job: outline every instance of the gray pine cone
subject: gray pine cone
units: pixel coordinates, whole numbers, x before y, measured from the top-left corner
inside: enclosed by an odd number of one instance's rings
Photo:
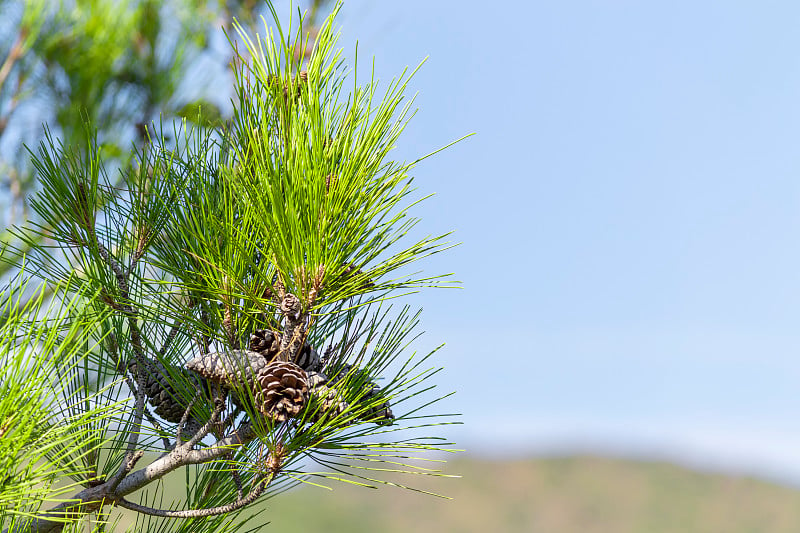
[[[383,403],[372,405],[361,417],[361,419],[368,422],[374,422],[383,425],[391,425],[395,418],[388,402],[383,402]],[[381,389],[377,384],[371,382],[372,388],[362,399],[362,401],[368,401],[378,395]]]
[[[373,405],[358,417],[363,421],[366,421],[390,425],[395,418],[387,401],[380,404],[375,404],[375,397],[380,394],[381,389],[376,383],[368,379],[363,370],[359,369],[354,370],[353,365],[348,364],[344,364],[336,371],[334,376],[330,380],[331,386],[336,387],[344,387],[346,382],[349,387],[360,386],[359,394],[360,396],[359,403],[369,403]]]
[[[199,390],[208,391],[208,385],[203,378],[176,366],[167,367],[159,361],[147,360],[144,372],[144,388],[145,394],[156,415],[169,422],[176,423],[180,422],[192,398],[183,398],[173,384],[176,375],[182,375]],[[187,435],[192,429],[196,431],[203,423],[190,417],[185,429]],[[137,363],[134,359],[127,367],[135,380]]]
[[[309,372],[309,385],[313,396],[320,402],[317,412],[311,415],[313,421],[335,417],[346,411],[350,407],[341,394],[340,389],[356,387],[363,371],[359,370],[353,371],[353,365],[343,365],[335,374],[334,378],[328,379],[323,373],[315,372]],[[358,419],[367,422],[374,422],[378,424],[391,424],[394,417],[388,402],[383,402],[372,406],[359,415]],[[360,386],[369,388],[368,392],[360,396],[359,403],[373,403],[372,401],[380,392],[380,387],[372,381],[367,381]]]
[[[311,422],[317,422],[323,420],[330,420],[346,412],[349,406],[339,391],[323,384],[315,387],[311,390],[311,394],[314,399],[313,406],[309,418]]]
[[[318,371],[322,369],[322,360],[319,354],[307,341],[300,350],[299,350],[294,362],[299,366],[308,372],[309,371]]]
[[[197,356],[186,363],[186,368],[213,382],[218,383],[227,388],[232,388],[237,384],[251,383],[255,375],[266,367],[268,362],[261,353],[249,350],[232,350],[228,352],[217,352]]]

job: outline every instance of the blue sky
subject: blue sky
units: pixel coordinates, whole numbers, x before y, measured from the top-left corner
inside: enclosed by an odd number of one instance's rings
[[[498,9],[485,2],[378,2],[349,0],[340,17],[346,51],[358,39],[360,60],[375,58],[377,75],[384,81],[429,55],[428,61],[412,83],[420,109],[396,154],[411,160],[471,131],[477,134],[420,165],[416,174],[419,191],[438,193],[417,211],[425,233],[453,229],[461,246],[426,263],[427,272],[454,271],[465,289],[432,291],[414,298],[424,309],[425,344],[448,343],[438,359],[447,368],[442,387],[460,392],[447,405],[464,413],[464,426],[450,433],[467,449],[489,454],[591,450],[675,459],[703,467],[751,471],[800,483],[800,53],[800,4],[793,2],[660,2],[610,1],[506,2]]]

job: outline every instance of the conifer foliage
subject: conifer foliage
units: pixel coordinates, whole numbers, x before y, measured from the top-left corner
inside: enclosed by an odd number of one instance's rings
[[[52,308],[45,311],[43,298],[21,308],[26,287],[14,283],[2,294],[6,305],[0,341],[4,370],[0,377],[0,436],[20,446],[0,449],[5,479],[0,487],[0,523],[11,531],[82,530],[87,519],[102,525],[117,507],[137,512],[136,531],[242,531],[246,522],[255,529],[270,518],[242,515],[247,506],[299,483],[343,480],[368,485],[380,482],[380,470],[439,474],[410,460],[416,452],[444,449],[449,445],[429,433],[450,419],[427,412],[436,400],[429,357],[408,353],[420,316],[387,301],[420,288],[449,285],[447,276],[425,277],[413,272],[412,263],[447,248],[446,235],[414,238],[412,163],[392,161],[389,156],[414,109],[406,96],[407,72],[381,89],[371,73],[366,77],[343,58],[334,24],[338,4],[310,44],[299,17],[284,34],[275,11],[264,36],[250,37],[242,27],[236,40],[234,115],[223,126],[154,125],[150,141],[131,155],[136,163],[111,179],[91,132],[84,147],[63,146],[48,135],[33,156],[42,191],[30,202],[38,221],[16,231],[20,250],[4,249],[2,259],[57,290]],[[169,475],[185,481],[183,494],[163,494],[161,480]],[[11,393],[30,400],[16,415],[2,399]],[[32,431],[21,431],[14,416],[30,418]]]

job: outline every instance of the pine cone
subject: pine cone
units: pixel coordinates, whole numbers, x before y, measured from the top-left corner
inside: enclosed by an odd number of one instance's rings
[[[360,391],[358,403],[373,403],[376,396],[380,394],[381,389],[377,384],[367,378],[363,370],[357,369],[353,370],[353,365],[348,364],[344,364],[337,371],[333,372],[333,376],[328,381],[328,386],[332,388],[347,388],[351,389],[359,387]],[[372,422],[390,425],[395,418],[388,402],[384,402],[372,406],[359,415],[359,419],[366,422]],[[369,387],[368,392],[360,392]]]
[[[251,333],[249,340],[249,350],[261,353],[268,362],[274,360],[280,350],[280,333],[272,330],[264,329],[259,329]],[[316,371],[321,369],[322,365],[322,361],[317,351],[313,349],[309,343],[305,342],[298,352],[294,362],[306,371]]]
[[[390,425],[395,418],[388,402],[383,402],[383,403],[370,407],[360,418],[364,421],[373,422],[380,424]],[[371,382],[373,388],[362,399],[362,401],[368,401],[380,393],[380,388],[378,385]]]
[[[306,371],[319,371],[322,367],[322,361],[320,356],[317,351],[312,348],[310,344],[306,342],[299,351],[295,359],[295,363]]]
[[[254,386],[254,400],[259,411],[266,417],[278,422],[283,422],[298,415],[308,399],[308,391],[307,374],[303,369],[293,363],[285,362],[274,362],[259,371]]]
[[[228,388],[232,388],[237,384],[250,383],[257,374],[266,367],[268,362],[261,353],[248,350],[232,350],[228,352],[218,352],[197,356],[186,363],[186,368],[211,381],[219,383]]]
[[[310,415],[310,421],[315,422],[325,419],[332,419],[350,409],[350,405],[346,402],[340,390],[348,388],[358,387],[356,380],[344,380],[352,369],[352,365],[345,365],[336,374],[335,379],[329,379],[321,372],[308,372],[308,382],[311,395],[315,400],[312,405],[316,405]],[[387,401],[380,404],[374,405],[359,415],[358,420],[365,422],[374,422],[378,424],[391,424],[394,417]],[[369,402],[380,393],[380,387],[371,381],[367,381],[361,387],[370,387],[369,392],[361,396],[358,403]],[[355,371],[354,374],[358,374],[363,371]],[[338,389],[333,385],[338,385]]]
[[[315,387],[311,390],[311,394],[315,399],[316,409],[310,413],[310,419],[313,423],[322,420],[330,420],[344,413],[349,407],[338,390],[329,387],[323,384]]]
[[[208,385],[204,379],[177,366],[170,366],[168,371],[166,366],[159,361],[147,360],[144,372],[144,388],[145,394],[153,408],[154,413],[166,421],[176,423],[180,422],[191,399],[184,399],[172,384],[176,375],[182,374],[199,390],[208,390]],[[135,360],[127,366],[135,381],[137,364]],[[187,426],[199,428],[200,422],[190,418]]]
[[[307,371],[307,382],[310,390],[313,392],[313,390],[326,384],[328,380],[327,376],[325,374],[315,371]]]
[[[280,334],[271,330],[263,329],[259,329],[251,333],[249,340],[249,350],[261,353],[268,360],[272,359],[278,352],[280,348]]]
[[[290,293],[286,293],[281,301],[279,306],[281,313],[285,315],[290,317],[295,318],[300,315],[301,309],[301,303],[298,297]]]

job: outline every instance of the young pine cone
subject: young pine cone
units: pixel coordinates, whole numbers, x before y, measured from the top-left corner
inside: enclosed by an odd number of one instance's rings
[[[254,384],[254,398],[257,409],[266,417],[278,422],[283,422],[298,415],[307,402],[309,391],[306,372],[301,368],[293,363],[285,362],[273,362],[259,371]]]

